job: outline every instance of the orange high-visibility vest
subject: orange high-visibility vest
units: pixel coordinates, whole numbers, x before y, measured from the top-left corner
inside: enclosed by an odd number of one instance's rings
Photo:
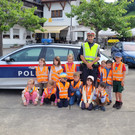
[[[86,92],[87,101],[90,99],[91,95],[91,94],[95,88],[94,86],[93,88],[92,84],[89,88],[89,90],[86,86],[85,84],[83,87],[84,92],[85,90]],[[80,100],[83,101],[83,98]],[[83,97],[83,96],[82,95],[82,97]]]
[[[107,102],[109,102],[108,95],[105,90],[104,88],[103,92],[103,96],[107,96],[106,97]],[[96,93],[98,93],[97,96],[100,97],[101,97],[100,93],[101,92],[96,89]]]
[[[46,98],[50,99],[51,95],[56,93],[56,88],[53,88],[51,91],[51,93],[48,93],[48,88],[44,88],[44,90],[45,98]]]
[[[57,88],[58,86],[59,92],[59,98],[62,99],[67,99],[68,97],[68,89],[70,85],[70,83],[68,82],[65,83],[65,87],[61,82],[57,82],[59,83],[56,83]]]
[[[73,74],[76,70],[76,64],[72,64],[72,66],[70,70],[67,63],[66,65],[65,63],[65,69],[67,74],[67,78],[71,80],[73,79]]]
[[[77,84],[74,86],[74,81],[71,81],[71,84],[74,89],[78,89],[82,84],[83,86],[83,82],[79,80]],[[72,96],[74,95],[74,91],[72,94],[71,92],[71,96]]]
[[[101,64],[98,68],[98,70],[101,76],[101,72],[105,69],[102,67],[101,68]],[[97,78],[97,82],[100,82],[100,78]]]
[[[111,85],[112,85],[113,81],[112,72],[112,70],[110,70],[108,75],[107,77],[107,72],[105,68],[102,72],[103,74],[103,82],[107,83]]]
[[[52,70],[51,76],[51,80],[56,81],[54,82],[59,82],[60,78],[60,76],[59,76],[63,71],[63,69],[62,68],[56,72],[55,67],[56,66],[51,66],[51,72]]]
[[[41,72],[39,65],[37,68],[36,66],[36,75],[38,83],[43,82],[47,82],[48,80],[48,67],[46,66],[44,66]]]
[[[123,70],[122,72],[123,64],[125,64],[121,62],[117,68],[117,70],[115,69],[116,65],[116,62],[114,62],[113,65],[113,80],[118,81],[122,81],[123,79]]]
[[[32,95],[33,93],[34,92],[38,92],[38,88],[34,86],[33,89],[33,91],[29,94]],[[27,86],[25,89],[25,92],[29,92],[29,90]]]

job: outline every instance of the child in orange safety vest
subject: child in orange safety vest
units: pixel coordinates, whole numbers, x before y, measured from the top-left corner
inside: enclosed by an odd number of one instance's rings
[[[106,63],[106,67],[102,70],[101,75],[100,82],[105,82],[106,84],[106,89],[105,89],[108,95],[109,101],[107,104],[110,105],[112,102],[112,91],[111,93],[112,89],[113,80],[112,71],[112,63],[114,63],[110,60],[107,60]]]
[[[114,57],[115,57],[116,62],[114,62],[112,67],[113,77],[113,92],[115,92],[115,96],[116,100],[115,105],[114,103],[113,108],[119,109],[121,108],[123,103],[122,100],[122,92],[124,89],[124,84],[126,73],[126,69],[125,64],[121,62],[122,58],[122,54],[120,52],[116,52],[118,53],[115,53]]]
[[[72,54],[69,54],[67,57],[67,61],[68,61],[64,66],[64,72],[68,73],[67,74],[68,82],[74,81],[73,80],[73,73],[77,71],[76,64],[73,63],[74,57]]]
[[[29,81],[28,79],[27,86],[22,92],[22,99],[24,106],[27,106],[30,102],[31,100],[33,104],[36,105],[37,105],[38,100],[39,96],[39,92],[37,87],[35,87],[35,83],[33,79],[30,79]]]
[[[57,105],[59,108],[63,107],[67,107],[69,103],[70,97],[70,84],[71,83],[67,82],[67,74],[65,73],[61,73],[60,76],[61,79],[60,82],[56,83],[56,87],[57,89],[56,93],[57,97]]]
[[[60,75],[63,71],[63,69],[61,65],[60,58],[59,56],[56,56],[53,61],[53,67],[52,65],[50,71],[49,76],[49,80],[52,80],[57,83],[58,82],[60,81]]]
[[[48,67],[44,65],[46,65],[45,60],[44,58],[40,58],[39,60],[39,64],[36,68],[36,75],[37,81],[39,85],[39,93],[41,97],[42,95],[43,89],[46,85],[48,81],[48,73],[49,75]]]
[[[56,95],[56,90],[54,81],[50,80],[49,82],[48,80],[47,87],[48,88],[44,88],[44,91],[42,96],[40,105],[42,106],[44,102],[45,103],[49,103],[51,100],[51,105],[54,105],[55,97],[56,99],[55,93]]]
[[[103,71],[106,66],[106,62],[107,61],[103,60],[102,59],[101,64],[98,68],[98,72],[97,81],[97,87],[99,85],[101,76],[101,72]]]
[[[83,86],[82,93],[82,100],[81,98],[80,106],[82,110],[86,109],[90,111],[93,109],[93,100],[92,102],[93,92],[95,88],[94,85],[94,77],[92,76],[88,76],[86,81],[86,85]]]
[[[95,89],[93,95],[93,99],[96,104],[97,104],[94,108],[94,110],[98,110],[101,109],[103,111],[107,110],[105,108],[105,104],[106,104],[108,100],[108,96],[105,90],[106,86],[107,85],[103,82],[101,82],[98,87],[98,88]]]
[[[73,105],[76,99],[77,102],[77,105],[81,104],[80,103],[81,98],[81,94],[83,85],[83,83],[80,79],[80,73],[79,72],[75,72],[73,75],[74,80],[72,82],[71,80],[70,89],[71,93],[70,98],[69,105]]]

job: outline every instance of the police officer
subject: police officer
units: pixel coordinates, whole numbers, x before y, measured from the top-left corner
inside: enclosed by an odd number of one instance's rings
[[[80,58],[82,61],[81,67],[80,68],[82,69],[80,69],[82,72],[81,79],[83,80],[83,84],[87,83],[86,82],[86,78],[87,80],[88,75],[90,75],[94,76],[94,84],[96,85],[97,76],[98,72],[98,62],[100,58],[100,46],[96,43],[94,43],[94,41],[95,33],[91,32],[90,32],[88,33],[87,34],[87,38],[86,42],[82,44],[80,51]]]

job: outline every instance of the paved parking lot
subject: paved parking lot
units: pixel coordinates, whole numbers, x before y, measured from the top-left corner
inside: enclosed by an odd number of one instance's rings
[[[97,111],[93,111],[89,112],[88,110],[83,111],[75,105],[71,107],[71,111],[67,108],[58,109],[57,107],[53,106],[43,105],[45,106],[34,106],[30,105],[26,107],[23,106],[21,100],[21,90],[0,90],[0,135],[52,135],[56,134],[63,135],[84,135],[82,134],[89,135],[91,134],[96,135],[135,135],[135,101],[134,103],[135,97],[134,87],[135,75],[135,68],[131,68],[126,78],[125,87],[123,94],[123,101],[124,103],[122,109],[118,110],[112,108],[112,105],[106,107],[106,112]],[[115,102],[113,99],[113,103]]]

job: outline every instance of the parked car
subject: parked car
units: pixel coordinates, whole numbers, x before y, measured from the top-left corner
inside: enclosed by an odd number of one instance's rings
[[[44,45],[42,44],[37,44],[33,45],[28,45],[13,52],[7,55],[0,58],[0,89],[23,89],[26,85],[27,81],[31,78],[35,78],[35,66],[39,65],[38,64],[38,60],[41,58],[45,58],[47,66],[49,66],[50,67],[53,63],[53,58],[56,56],[60,56],[62,67],[66,63],[68,54],[73,54],[74,56],[74,63],[77,64],[77,69],[79,72],[80,68],[79,69],[80,65],[81,62],[79,58],[80,46],[76,45],[57,44]],[[107,57],[101,50],[101,58],[99,62],[101,63],[102,60],[106,60],[111,58]]]
[[[111,49],[111,54],[112,58],[114,58],[114,54],[117,52],[121,52],[122,54],[123,62],[129,65],[130,66],[135,66],[135,42],[119,42],[115,44]]]

